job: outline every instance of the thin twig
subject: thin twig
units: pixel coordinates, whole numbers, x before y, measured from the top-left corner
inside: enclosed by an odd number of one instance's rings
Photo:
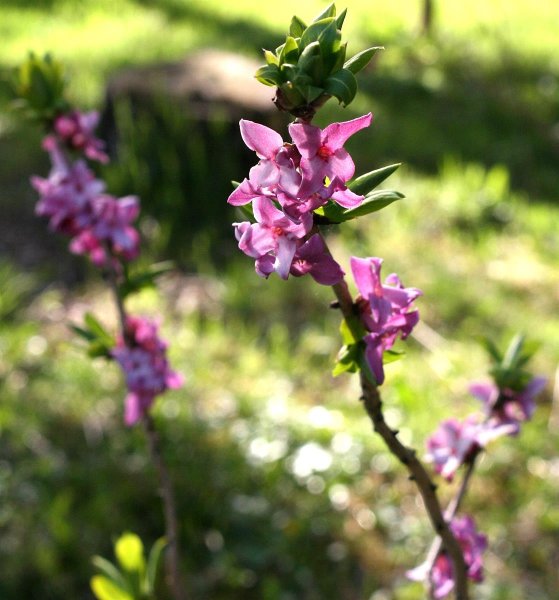
[[[462,550],[451,530],[443,512],[436,493],[436,486],[431,480],[424,466],[418,459],[414,450],[403,445],[397,437],[397,431],[391,429],[384,420],[381,397],[377,386],[373,384],[365,373],[361,370],[360,375],[363,405],[373,425],[374,430],[381,436],[388,448],[410,472],[410,479],[414,481],[418,489],[433,527],[440,539],[452,562],[454,568],[455,590],[456,600],[468,600],[469,596],[466,566]],[[357,315],[359,316],[345,279],[332,287],[335,294],[341,311],[350,329]],[[363,332],[355,332],[358,340]],[[326,243],[323,239],[326,248]]]
[[[162,501],[165,524],[165,535],[167,543],[166,560],[166,579],[168,587],[172,590],[174,600],[187,600],[187,595],[182,580],[180,568],[179,531],[176,507],[175,497],[171,479],[161,450],[160,438],[153,420],[149,412],[144,412],[142,419],[147,438],[150,455],[158,476],[159,488],[159,495]],[[113,258],[107,246],[106,250],[109,260],[109,266],[107,270],[107,278],[117,310],[122,338],[129,347],[131,343],[127,325],[127,313],[120,293],[117,276],[111,261]]]

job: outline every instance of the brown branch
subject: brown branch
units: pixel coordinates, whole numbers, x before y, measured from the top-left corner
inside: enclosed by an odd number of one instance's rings
[[[187,596],[183,582],[180,569],[179,530],[174,492],[172,483],[161,449],[160,438],[156,428],[155,423],[149,412],[145,412],[142,419],[147,438],[150,455],[158,476],[159,487],[158,492],[162,501],[165,526],[165,535],[167,543],[166,560],[166,582],[173,595],[174,600],[187,600]],[[106,272],[107,280],[109,284],[117,310],[122,338],[128,347],[132,344],[127,326],[127,313],[121,296],[116,271],[110,262]],[[113,256],[108,245],[106,251],[107,257],[112,260]]]
[[[361,399],[375,431],[381,436],[391,453],[395,455],[408,470],[420,493],[433,528],[441,540],[442,545],[448,554],[454,567],[455,589],[456,600],[468,600],[469,596],[466,565],[461,547],[453,534],[445,517],[436,493],[436,486],[431,480],[424,466],[418,459],[414,450],[403,445],[397,437],[397,431],[391,429],[384,420],[381,397],[377,386],[372,383],[367,374],[361,371],[360,378],[362,393]],[[359,316],[345,279],[332,287],[337,299],[338,304],[347,324],[351,328],[356,316]],[[362,336],[362,332],[355,332],[357,340]],[[326,243],[323,239],[326,248]]]

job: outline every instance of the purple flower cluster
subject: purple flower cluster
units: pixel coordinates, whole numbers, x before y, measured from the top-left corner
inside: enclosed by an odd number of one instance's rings
[[[419,314],[417,310],[412,308],[413,301],[423,293],[415,288],[405,288],[396,274],[391,274],[386,278],[385,283],[381,283],[380,274],[382,259],[374,257],[368,258],[351,257],[351,264],[352,273],[360,294],[357,301],[361,314],[361,319],[368,332],[364,338],[366,345],[366,355],[367,361],[375,377],[378,386],[384,382],[383,353],[392,348],[398,336],[405,340],[419,320]]]
[[[522,391],[518,392],[508,389],[500,390],[493,382],[474,382],[470,387],[470,392],[484,403],[485,419],[481,420],[477,415],[470,415],[464,420],[449,419],[441,423],[438,429],[427,441],[428,452],[426,458],[434,463],[435,471],[451,482],[457,469],[466,462],[490,441],[503,435],[517,435],[520,429],[520,423],[531,418],[535,407],[534,399],[542,390],[546,383],[546,379],[542,377],[534,377]]]
[[[136,229],[132,224],[139,214],[139,202],[136,197],[130,196],[120,199],[105,193],[105,183],[95,177],[83,159],[71,163],[64,154],[57,136],[48,135],[43,144],[50,156],[52,167],[48,178],[33,177],[30,182],[40,195],[36,208],[36,214],[49,218],[49,226],[53,230],[71,237],[70,250],[75,253],[88,255],[94,264],[100,267],[107,266],[108,254],[124,261],[132,260],[138,255],[140,238]],[[89,129],[83,126],[85,132],[79,139],[85,139],[80,149],[90,156],[99,145]],[[91,125],[93,112],[86,115],[81,120],[80,113],[74,112],[70,115],[56,118],[54,128],[61,122],[70,121],[80,123],[84,120],[87,125]],[[69,125],[65,129],[60,124],[57,129],[70,130]]]
[[[181,375],[171,370],[166,355],[167,343],[158,337],[158,327],[156,323],[146,318],[129,316],[126,322],[126,339],[119,338],[116,346],[112,351],[113,358],[118,362],[125,374],[128,391],[125,402],[125,423],[130,426],[138,422],[148,411],[153,403],[155,397],[169,389],[176,389],[182,385],[183,379]]]
[[[88,159],[106,163],[110,160],[104,150],[105,145],[103,141],[95,137],[94,133],[99,121],[99,115],[97,111],[92,111],[88,113],[83,113],[75,110],[68,113],[59,115],[55,119],[53,125],[53,130],[56,137],[59,141],[70,149],[82,152]]]
[[[483,568],[482,555],[487,547],[487,539],[485,535],[478,533],[473,518],[467,515],[462,517],[455,517],[450,524],[450,528],[463,552],[468,576],[471,580],[477,583],[483,581]],[[429,581],[432,591],[433,597],[437,599],[446,597],[454,589],[454,577],[452,561],[445,551],[439,553],[432,565],[428,562],[421,565],[412,570],[407,572],[407,576],[413,581]]]
[[[293,123],[288,127],[293,143],[285,143],[279,134],[266,126],[245,120],[240,121],[241,135],[246,145],[258,155],[259,163],[251,169],[249,175],[228,198],[230,205],[239,206],[251,203],[256,223],[244,222],[234,224],[239,247],[247,255],[255,259],[255,269],[260,276],[267,277],[274,271],[285,280],[289,275],[300,276],[308,273],[320,284],[333,285],[342,279],[344,272],[328,252],[320,236],[313,232],[313,211],[331,201],[345,208],[357,207],[365,198],[350,191],[346,184],[353,176],[355,169],[353,161],[343,146],[351,135],[370,125],[371,113],[350,121],[331,124],[323,130],[307,123]]]

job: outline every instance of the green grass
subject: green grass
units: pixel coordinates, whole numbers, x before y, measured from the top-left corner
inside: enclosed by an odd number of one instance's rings
[[[559,14],[554,2],[437,3],[436,38],[416,40],[419,1],[394,3],[348,2],[347,30],[356,34],[355,52],[369,42],[388,45],[375,70],[366,74],[352,112],[329,107],[328,115],[345,118],[373,109],[375,124],[350,142],[361,171],[402,159],[407,163],[386,183],[408,197],[377,214],[331,233],[332,247],[347,271],[350,255],[384,256],[383,273],[398,272],[405,283],[425,291],[418,303],[423,325],[407,345],[405,359],[389,365],[383,393],[388,421],[422,452],[424,439],[442,418],[464,415],[479,408],[466,391],[469,381],[485,377],[487,363],[478,338],[488,334],[504,342],[519,329],[542,344],[533,369],[552,378],[559,359],[557,192],[559,184],[553,126],[558,116],[556,42]],[[132,300],[133,311],[164,314],[172,364],[187,377],[185,387],[159,399],[156,411],[178,492],[186,566],[196,598],[266,600],[420,600],[422,587],[405,581],[404,571],[419,561],[431,539],[425,516],[403,471],[373,435],[359,403],[356,377],[329,375],[338,346],[338,313],[327,308],[332,293],[308,280],[261,280],[255,276],[250,259],[240,256],[222,268],[199,256],[197,275],[163,279],[160,295],[148,290]],[[68,289],[50,281],[41,268],[23,278],[15,256],[0,268],[0,589],[0,598],[87,598],[92,554],[111,556],[111,539],[125,530],[137,531],[149,546],[164,528],[142,433],[122,427],[123,386],[116,365],[88,361],[66,325],[91,309],[112,327],[115,319],[106,291],[89,279]],[[177,58],[196,46],[218,45],[256,54],[260,46],[273,46],[294,11],[307,18],[320,10],[320,2],[278,4],[166,1],[156,2],[52,2],[5,2],[0,9],[0,65],[15,66],[28,49],[51,50],[68,63],[73,98],[90,106],[100,101],[106,76],[122,66]],[[557,408],[551,405],[551,381],[535,416],[518,438],[494,442],[481,464],[463,508],[474,513],[490,540],[486,583],[474,591],[480,600],[547,600],[556,594],[557,533]],[[39,136],[4,115],[0,121],[0,197],[4,214],[30,216],[34,199],[27,183],[29,172],[45,173],[47,166],[36,150]],[[175,218],[172,206],[162,220]]]

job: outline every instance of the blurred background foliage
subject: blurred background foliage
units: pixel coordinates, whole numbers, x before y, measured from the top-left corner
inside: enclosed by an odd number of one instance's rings
[[[559,408],[554,404],[553,379],[559,356],[558,194],[559,190],[559,61],[556,51],[559,11],[555,1],[435,2],[431,35],[421,35],[421,0],[386,3],[349,0],[345,29],[352,53],[372,44],[388,48],[360,78],[360,94],[349,110],[330,103],[318,120],[347,119],[372,109],[374,125],[349,142],[361,171],[400,161],[406,163],[388,184],[409,197],[373,216],[331,232],[332,245],[346,268],[350,255],[383,255],[386,275],[393,270],[426,293],[419,304],[423,320],[402,361],[389,365],[384,390],[388,420],[418,449],[442,417],[460,416],[479,408],[466,392],[469,380],[483,378],[487,362],[477,340],[484,334],[503,341],[520,329],[542,344],[533,369],[551,378],[535,418],[518,438],[496,442],[482,462],[466,504],[490,539],[486,582],[473,595],[485,600],[549,600],[557,595],[559,459],[557,455]],[[355,378],[328,376],[337,347],[338,315],[326,309],[331,293],[307,280],[263,281],[254,275],[252,261],[235,253],[228,224],[239,217],[225,203],[232,179],[242,179],[252,158],[242,152],[237,134],[220,115],[204,125],[164,101],[153,114],[136,116],[125,102],[117,107],[118,160],[103,171],[115,194],[139,193],[143,203],[142,230],[151,259],[173,257],[183,269],[163,279],[160,294],[148,289],[133,300],[135,310],[163,314],[173,363],[186,377],[186,386],[158,400],[157,413],[178,492],[186,570],[194,598],[274,600],[417,600],[423,597],[421,586],[406,582],[403,571],[419,562],[431,538],[422,509],[403,472],[373,436],[359,404]],[[123,388],[116,366],[89,362],[66,326],[90,310],[112,322],[109,297],[81,261],[67,255],[64,240],[57,240],[33,214],[34,197],[27,176],[47,172],[47,160],[39,149],[41,133],[5,109],[0,116],[0,598],[90,598],[91,555],[111,556],[112,541],[125,530],[135,531],[149,547],[164,529],[142,432],[122,427]],[[270,4],[253,1],[143,0],[3,0],[0,9],[0,101],[9,98],[4,76],[30,51],[51,51],[68,65],[71,98],[85,108],[102,106],[107,78],[122,68],[179,59],[200,47],[219,47],[258,58],[262,48],[275,48],[293,13],[309,19],[323,7],[321,2]]]

